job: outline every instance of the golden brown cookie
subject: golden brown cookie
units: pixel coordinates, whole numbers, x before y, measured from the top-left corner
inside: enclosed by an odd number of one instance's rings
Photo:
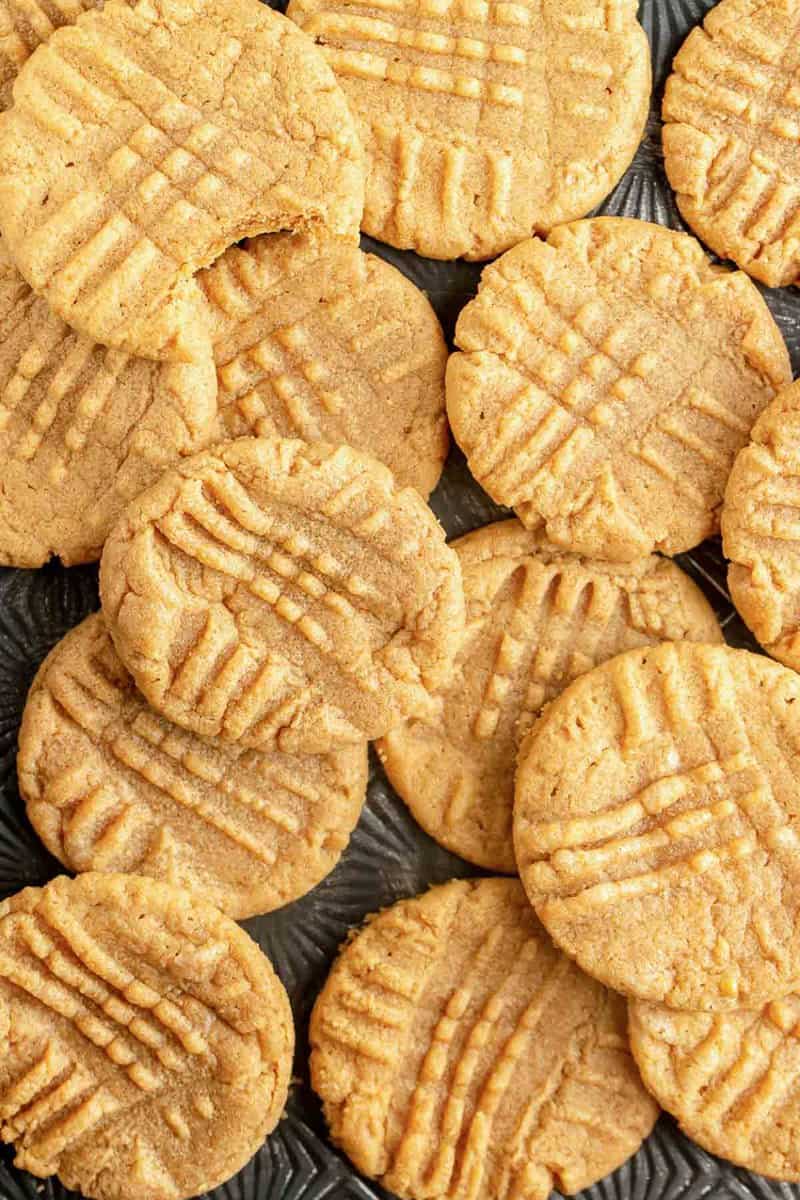
[[[637,0],[545,0],[537,4],[482,0],[355,0],[290,0],[288,14],[322,47],[345,92],[369,161],[363,230],[381,240],[435,258],[489,259],[535,232],[584,215],[608,195],[630,163],[643,133],[649,106],[651,82],[649,44],[637,20]]]
[[[231,249],[198,278],[211,306],[224,436],[290,436],[348,444],[371,453],[388,465],[401,484],[410,484],[427,496],[439,480],[448,445],[444,395],[444,372],[448,353],[439,323],[428,300],[400,271],[376,256],[364,254],[356,245],[324,235],[267,235]]]
[[[275,910],[309,891],[334,868],[360,815],[367,784],[367,746],[354,744],[323,757],[264,754],[218,741],[205,741],[164,720],[149,707],[118,658],[99,613],[75,628],[48,656],[34,680],[22,718],[17,765],[20,788],[31,822],[48,849],[72,871],[116,871],[149,876],[193,890],[236,919]]]
[[[56,28],[73,23],[82,12],[89,8],[102,6],[102,0],[0,0],[0,110],[6,110],[12,103],[12,87],[20,68],[39,44],[46,41]]]
[[[66,565],[98,559],[108,532],[127,502],[160,477],[168,465],[203,448],[213,438],[217,418],[217,389],[210,339],[206,336],[203,358],[190,363],[156,363],[101,346],[74,332],[33,293],[11,262],[4,244],[0,242],[0,564],[27,567],[39,566],[57,554]]]
[[[792,381],[788,352],[767,306],[747,276],[715,268],[694,238],[649,223],[619,218],[598,218],[561,227],[544,242],[536,238],[520,245],[484,271],[478,296],[463,310],[455,330],[460,353],[451,356],[447,374],[447,407],[453,434],[467,455],[471,472],[497,503],[513,506],[526,526],[544,529],[551,542],[591,557],[626,561],[658,550],[670,554],[689,549],[717,530],[724,489],[736,452],[747,442],[754,421],[779,388]]]
[[[684,219],[713,250],[772,287],[800,282],[800,4],[795,0],[723,0],[707,14],[703,26],[693,29],[674,61],[674,72],[667,82],[663,107],[665,167]]]
[[[28,888],[0,904],[0,1139],[15,1144],[17,1166],[43,1178],[57,1173],[64,1185],[93,1200],[181,1200],[219,1185],[242,1167],[277,1123],[286,1099],[294,1040],[289,1000],[269,961],[243,930],[200,897],[152,880],[122,875],[85,874],[74,880],[61,877],[41,889]]]
[[[730,561],[728,581],[733,601],[745,621],[769,654],[795,669],[800,669],[800,381],[779,394],[755,424],[749,444],[738,454],[728,483],[722,515],[723,549]]]
[[[658,1110],[641,1083],[627,1043],[625,1002],[588,977],[554,947],[529,908],[519,881],[504,878],[452,882],[381,912],[343,948],[315,1007],[311,1023],[311,1071],[333,1138],[362,1172],[405,1200],[498,1200],[502,1197],[546,1200],[554,1187],[570,1195],[595,1182],[634,1153],[653,1126]]]
[[[553,702],[520,749],[514,817],[514,841],[521,878],[537,912],[557,943],[598,979],[626,994],[680,1008],[710,1010],[757,1007],[791,990],[800,978],[800,807],[798,786],[800,738],[800,676],[757,654],[684,642],[627,652],[578,679]]]
[[[432,719],[415,719],[392,730],[377,746],[389,779],[425,830],[448,849],[485,868],[516,873],[512,839],[514,776],[518,745],[548,703],[574,678],[621,651],[664,640],[722,641],[722,633],[711,607],[695,584],[674,564],[655,555],[628,565],[583,560],[555,548],[514,520],[489,525],[450,544],[460,558],[467,608],[467,633],[450,682]]]
[[[631,1001],[629,1029],[632,1049],[645,1084],[662,1105],[674,1115],[687,1135],[708,1151],[766,1176],[800,1183],[800,997],[797,993],[773,1002],[760,1012],[703,1013],[679,1012],[660,1005]]]
[[[151,358],[191,358],[182,306],[192,272],[209,264],[233,242],[261,232],[321,225],[354,240],[363,207],[363,160],[345,100],[321,54],[284,17],[255,0],[138,0],[83,14],[74,26],[57,30],[21,69],[14,91],[14,106],[0,125],[0,225],[19,270],[64,320],[93,340]]]
[[[434,691],[447,682],[463,631],[464,605],[459,563],[431,511],[414,488],[400,488],[386,467],[365,453],[321,443],[247,438],[224,444],[179,466],[130,505],[107,540],[101,565],[102,607],[119,655],[150,703],[171,720],[205,736],[218,736],[249,748],[320,754],[345,743],[380,736],[405,718],[431,711]]]

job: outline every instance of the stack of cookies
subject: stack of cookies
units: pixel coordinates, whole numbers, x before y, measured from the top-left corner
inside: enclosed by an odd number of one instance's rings
[[[705,1148],[780,1179],[799,1179],[800,760],[800,396],[781,334],[751,276],[775,286],[800,280],[800,60],[798,0],[723,0],[679,54],[665,101],[667,168],[688,223],[741,270],[720,267],[692,236],[628,218],[584,218],[630,166],[650,104],[650,53],[632,1],[290,0],[288,19],[251,0],[0,0],[0,564],[21,567],[100,561],[101,606],[46,657],[30,690],[19,735],[19,788],[40,839],[71,873],[0,903],[0,1138],[15,1145],[17,1166],[101,1200],[182,1200],[226,1181],[258,1148],[283,1112],[295,1038],[287,995],[271,964],[234,921],[289,905],[335,869],[366,800],[368,741],[419,824],[439,843],[492,876],[452,881],[376,914],[342,949],[313,1011],[310,1072],[333,1138],[360,1171],[407,1200],[538,1200],[591,1185],[636,1152],[664,1105]],[[359,231],[436,258],[496,258],[457,323],[451,357],[428,299],[389,263],[359,250]],[[509,516],[449,544],[427,501],[445,464],[448,421],[473,477]],[[672,558],[722,529],[733,597],[770,659],[728,648],[709,601]]]

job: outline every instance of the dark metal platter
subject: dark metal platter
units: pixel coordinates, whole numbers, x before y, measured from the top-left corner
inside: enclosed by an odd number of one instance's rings
[[[388,1195],[374,1184],[365,1182],[327,1140],[319,1106],[307,1083],[307,1017],[337,948],[350,927],[376,909],[452,877],[479,872],[434,844],[416,825],[387,782],[373,754],[367,806],[347,852],[333,874],[306,897],[275,914],[247,921],[244,925],[272,959],[290,995],[298,1025],[297,1084],[292,1090],[284,1120],[250,1165],[210,1196],[217,1200],[379,1200]],[[61,869],[39,844],[25,817],[15,777],[16,736],[26,693],[38,664],[65,632],[98,607],[95,567],[66,569],[53,565],[39,571],[0,569],[0,898],[50,878]],[[666,1115],[637,1155],[622,1168],[581,1195],[587,1200],[697,1200],[701,1197],[737,1200],[800,1200],[800,1187],[771,1182],[711,1157],[692,1144]],[[651,119],[633,164],[600,212],[655,221],[684,229],[663,170],[658,110],[671,59],[686,35],[712,6],[711,0],[641,0],[640,18],[652,46],[655,88]],[[457,313],[476,289],[481,266],[462,262],[439,263],[365,240],[365,247],[393,262],[430,296],[450,339]],[[458,536],[503,514],[469,477],[462,456],[454,449],[431,503],[450,536]],[[711,599],[731,644],[758,649],[732,607],[725,584],[725,564],[717,541],[710,541],[680,559]],[[11,1148],[0,1149],[0,1200],[63,1200],[70,1195],[54,1179],[43,1183],[11,1166]],[[788,342],[796,375],[800,373],[800,289],[765,291],[766,298]]]

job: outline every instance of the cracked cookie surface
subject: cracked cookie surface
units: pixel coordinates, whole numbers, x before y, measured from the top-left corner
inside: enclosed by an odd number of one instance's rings
[[[473,475],[497,502],[513,507],[526,526],[544,529],[551,542],[591,557],[626,561],[658,550],[670,555],[687,550],[717,531],[724,489],[736,453],[747,441],[754,421],[779,389],[792,381],[789,356],[779,330],[758,290],[742,272],[726,272],[710,262],[696,239],[653,224],[621,218],[598,218],[560,227],[545,241],[532,238],[484,270],[478,296],[460,313],[455,338],[461,352],[452,355],[447,368],[447,410],[454,436],[466,454]]]
[[[555,1188],[570,1195],[595,1182],[631,1156],[651,1130],[659,1110],[642,1085],[627,1040],[625,1002],[586,975],[555,948],[530,909],[518,880],[485,879],[450,882],[414,899],[404,900],[376,915],[344,947],[315,1006],[311,1023],[311,1073],[333,1138],[362,1172],[406,1200],[498,1200],[506,1196],[545,1200]]]
[[[57,30],[23,67],[15,84],[13,105],[0,127],[0,225],[16,264],[29,283],[67,323],[93,340],[147,357],[188,359],[194,354],[184,307],[198,290],[190,276],[244,236],[316,225],[356,240],[363,199],[363,157],[344,98],[320,52],[286,18],[254,0],[139,0],[81,14],[75,25]]]
[[[432,720],[415,719],[392,730],[376,745],[388,777],[425,831],[450,850],[483,867],[516,874],[512,837],[514,775],[518,746],[547,704],[577,676],[622,651],[664,640],[723,641],[717,618],[698,587],[674,564],[655,555],[628,565],[581,559],[549,545],[543,538],[513,520],[489,525],[450,544],[460,558],[467,608],[465,637],[448,689],[439,696],[439,708]]]
[[[101,564],[102,609],[120,657],[153,707],[184,727],[257,749],[319,754],[344,743],[380,736],[408,716],[431,710],[435,690],[448,679],[463,630],[464,604],[458,557],[445,543],[443,530],[415,488],[400,488],[387,468],[370,456],[347,447],[282,439],[242,438],[184,462],[130,505],[107,540]]]
[[[276,1124],[286,1100],[294,1039],[289,1001],[268,960],[245,932],[198,896],[141,877],[89,874],[71,880],[61,876],[41,889],[28,888],[0,904],[0,1138],[15,1145],[17,1166],[43,1178],[56,1173],[65,1186],[95,1200],[181,1200],[221,1184],[244,1165]]]
[[[98,559],[107,534],[126,504],[161,475],[170,464],[209,445],[217,425],[217,389],[210,339],[206,336],[203,357],[191,363],[156,363],[101,346],[74,332],[30,290],[0,242],[0,564],[35,568],[56,555],[67,565]],[[200,296],[194,320],[202,320]]]
[[[71,871],[111,871],[145,875],[197,892],[236,920],[274,910],[305,894],[333,869],[349,839],[363,806],[367,780],[367,746],[353,744],[325,756],[295,756],[246,750],[219,740],[206,741],[160,718],[138,692],[115,651],[100,614],[92,615],[66,636],[46,658],[31,687],[21,724],[17,765],[20,789],[32,824],[48,849]]]
[[[223,435],[288,436],[346,444],[373,454],[388,466],[401,484],[411,484],[427,497],[439,479],[448,447],[443,378],[448,354],[439,323],[426,296],[392,265],[342,240],[323,235],[267,235],[231,249],[197,278],[210,303]]]
[[[344,90],[366,153],[368,170],[363,231],[389,244],[435,258],[490,259],[531,234],[585,214],[607,196],[630,163],[644,131],[651,88],[649,44],[637,20],[637,0],[544,0],[540,3],[507,3],[502,0],[356,0],[290,0],[288,14],[320,45]]]
[[[667,81],[663,107],[665,168],[684,220],[711,248],[772,288],[800,282],[800,3],[796,0],[722,0],[691,33],[674,60],[674,72]]]
[[[557,943],[597,978],[626,994],[684,1009],[713,1010],[755,1008],[793,989],[800,974],[800,806],[798,799],[800,726],[800,676],[762,656],[726,647],[682,642],[625,653],[580,678],[554,701],[521,748],[516,786],[514,841],[521,878],[535,909]]]
[[[12,93],[13,85],[19,71],[38,45],[46,41],[56,28],[73,23],[82,12],[88,9],[102,6],[103,0],[18,0],[0,0],[0,110],[6,110],[12,103]]]

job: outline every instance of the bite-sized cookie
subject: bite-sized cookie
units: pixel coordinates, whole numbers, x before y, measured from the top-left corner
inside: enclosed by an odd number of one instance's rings
[[[619,652],[663,640],[723,641],[718,621],[701,591],[676,565],[655,555],[628,565],[584,560],[548,545],[545,539],[513,520],[489,525],[450,544],[460,558],[467,610],[467,633],[450,682],[432,719],[415,719],[392,730],[377,746],[389,779],[425,830],[448,849],[485,868],[516,872],[512,840],[514,777],[518,745],[545,707],[572,679]]]
[[[578,679],[553,702],[520,749],[514,817],[514,840],[520,874],[531,901],[556,942],[597,978],[626,994],[680,1008],[704,1010],[755,1008],[790,991],[800,979],[800,676],[762,656],[725,647],[682,642],[625,653]]]
[[[340,745],[380,736],[406,718],[431,712],[434,692],[448,681],[464,628],[464,602],[459,563],[434,515],[414,488],[400,488],[387,468],[370,456],[347,447],[285,439],[242,438],[183,462],[128,507],[107,541],[100,567],[103,610],[119,655],[150,703],[171,720],[205,736],[218,736],[250,748],[320,754]]]
[[[0,226],[16,263],[28,282],[64,320],[93,340],[151,358],[192,358],[183,308],[194,270],[208,265],[233,242],[256,233],[321,225],[355,240],[363,207],[364,159],[343,95],[321,53],[287,19],[256,0],[138,0],[83,14],[74,26],[58,29],[23,67],[14,88],[14,105],[0,124]]]
[[[27,285],[0,242],[0,564],[35,568],[56,555],[67,565],[98,559],[108,532],[127,502],[156,480],[170,464],[205,447],[216,431],[217,387],[210,340],[206,333],[203,357],[191,363],[156,363],[101,346],[72,331]],[[195,317],[199,323],[204,307],[198,294]]]
[[[0,904],[0,1139],[15,1144],[17,1166],[41,1177],[57,1174],[66,1187],[94,1200],[180,1200],[214,1188],[241,1169],[279,1120],[287,1095],[294,1039],[289,1000],[269,961],[243,930],[198,896],[146,878],[89,873],[72,880],[62,876],[40,889],[28,888]]]
[[[535,232],[584,215],[607,196],[630,163],[644,131],[651,91],[649,42],[637,21],[637,0],[544,0],[541,4],[496,3],[485,0],[395,0],[377,5],[336,0],[290,0],[288,14],[322,47],[344,90],[369,162],[363,230],[381,240],[435,258],[489,259]]]
[[[800,381],[779,394],[754,425],[749,444],[738,454],[728,483],[722,515],[723,549],[730,562],[728,577],[731,596],[741,616],[769,654],[796,670],[800,670]]]
[[[629,1028],[632,1050],[647,1088],[676,1117],[685,1133],[705,1149],[745,1168],[785,1181],[800,1182],[800,997],[795,993],[756,1012],[743,1011],[720,1014],[680,1012],[661,1006],[633,1000],[629,1007]]]
[[[439,323],[427,298],[400,271],[376,256],[364,254],[356,245],[325,235],[265,235],[229,251],[197,278],[210,302],[224,436],[291,436],[346,444],[372,453],[391,468],[399,483],[413,485],[426,497],[439,480],[448,445],[443,379],[448,354]]]
[[[362,1172],[405,1200],[499,1200],[504,1197],[546,1200],[553,1188],[572,1195],[612,1171],[636,1151],[653,1126],[658,1110],[641,1082],[628,1047],[625,1002],[588,977],[555,948],[529,908],[518,880],[485,879],[452,882],[382,911],[344,947],[315,1006],[310,1029],[312,1083],[321,1098],[332,1137]]]
[[[222,741],[205,741],[164,720],[149,707],[118,658],[99,613],[86,619],[52,650],[37,674],[27,700],[19,736],[18,777],[29,818],[48,849],[72,871],[111,871],[145,875],[193,890],[236,919],[271,911],[308,892],[334,868],[360,815],[367,784],[367,745],[349,745],[327,756],[299,756],[244,750]]]
[[[85,9],[102,6],[102,0],[24,0],[0,0],[0,110],[5,110],[11,105],[13,83],[21,67],[38,45],[47,40],[56,28],[73,23]]]
[[[665,167],[684,219],[713,250],[772,287],[800,283],[800,4],[795,0],[722,0],[691,33],[674,60],[674,73],[667,82],[663,107]]]
[[[556,229],[545,242],[535,238],[518,246],[484,271],[478,296],[462,311],[455,333],[460,352],[448,361],[447,408],[454,436],[467,455],[472,473],[497,503],[513,506],[526,526],[544,529],[551,542],[591,557],[626,561],[658,550],[671,555],[694,546],[716,531],[726,481],[736,453],[747,441],[755,419],[780,388],[792,381],[788,351],[766,304],[746,275],[714,267],[694,238],[650,223],[621,218],[597,218]]]

